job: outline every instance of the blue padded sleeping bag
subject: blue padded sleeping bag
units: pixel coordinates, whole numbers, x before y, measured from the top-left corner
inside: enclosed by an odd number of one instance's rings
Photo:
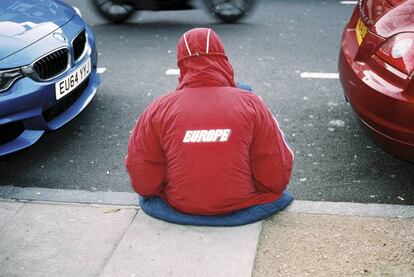
[[[284,209],[292,202],[293,198],[286,190],[279,199],[270,203],[259,205],[257,205],[230,213],[222,215],[205,216],[201,215],[193,215],[180,212],[169,205],[161,198],[157,196],[146,198],[140,197],[139,203],[144,212],[153,217],[169,222],[185,225],[208,226],[236,226],[248,224],[264,219]]]

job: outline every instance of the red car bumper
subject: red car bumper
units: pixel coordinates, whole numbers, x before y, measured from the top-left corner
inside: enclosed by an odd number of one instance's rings
[[[359,61],[358,57],[361,53],[356,38],[354,29],[347,26],[343,34],[338,66],[340,78],[346,96],[364,127],[383,148],[395,155],[405,160],[414,161],[414,88],[411,78],[388,66],[378,67],[379,63],[385,64],[377,58],[371,56],[370,61]]]

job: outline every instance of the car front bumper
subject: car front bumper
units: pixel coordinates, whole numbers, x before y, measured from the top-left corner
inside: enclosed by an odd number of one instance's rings
[[[48,81],[41,82],[25,77],[15,82],[10,90],[3,95],[0,95],[0,156],[4,156],[31,146],[46,132],[55,130],[63,126],[75,117],[90,103],[97,91],[98,86],[100,83],[100,78],[97,72],[97,53],[95,45],[95,38],[90,27],[85,26],[88,48],[82,58],[74,64],[63,74]],[[66,96],[56,101],[55,87],[55,83],[63,79],[76,70],[90,58],[91,60],[91,72],[86,80]],[[77,28],[82,28],[79,22],[75,22]],[[61,29],[68,28],[74,28],[68,24]]]

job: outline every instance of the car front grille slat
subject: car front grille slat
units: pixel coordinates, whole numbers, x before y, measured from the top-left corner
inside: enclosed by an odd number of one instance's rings
[[[56,53],[52,53],[49,57],[49,63],[50,71],[54,72],[56,70],[56,66],[55,65],[56,59],[54,55]]]
[[[84,29],[83,31],[79,33],[75,39],[73,41],[73,45],[72,43],[74,54],[74,59],[75,61],[79,59],[84,51],[86,44],[86,34]]]
[[[51,69],[51,60],[50,56],[46,56],[44,61],[45,71],[47,73],[44,73],[48,76],[52,76],[50,75]]]
[[[50,79],[54,77],[63,72],[66,68],[68,64],[68,49],[64,48],[55,51],[47,55],[36,62],[33,67],[39,78],[43,80]]]
[[[59,64],[57,59],[60,57],[55,53],[53,53],[52,56],[53,62],[51,63],[52,65],[52,69],[55,73],[58,69],[59,71]]]
[[[45,65],[46,73],[44,73],[48,76],[52,76],[50,75],[51,69],[51,64],[52,60],[50,56],[46,56],[45,59]]]

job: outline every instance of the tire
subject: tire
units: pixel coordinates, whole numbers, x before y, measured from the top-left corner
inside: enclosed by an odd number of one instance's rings
[[[237,21],[246,16],[253,8],[255,4],[256,0],[205,0],[205,4],[209,12],[215,17],[226,23],[232,23]]]
[[[116,23],[120,23],[125,21],[129,19],[136,11],[135,5],[126,1],[118,0],[92,0],[93,5],[100,15],[106,19],[112,22]]]

